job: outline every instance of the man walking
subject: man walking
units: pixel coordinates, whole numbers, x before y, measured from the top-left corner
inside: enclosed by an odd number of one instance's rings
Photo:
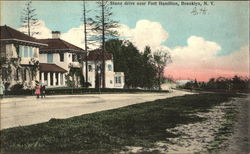
[[[42,85],[41,90],[41,98],[45,98],[46,90],[46,89],[45,85]]]

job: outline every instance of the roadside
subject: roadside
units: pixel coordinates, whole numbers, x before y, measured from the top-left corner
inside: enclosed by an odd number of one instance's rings
[[[19,127],[7,129],[1,131],[1,136],[2,150],[12,152],[18,151],[36,153],[36,152],[53,153],[67,152],[86,153],[117,153],[122,152],[129,153],[131,148],[140,150],[136,152],[145,152],[158,153],[162,151],[155,148],[159,147],[156,143],[162,142],[171,144],[171,141],[165,139],[181,138],[186,136],[183,132],[172,131],[170,130],[182,126],[202,123],[208,121],[207,117],[202,116],[203,114],[213,116],[209,111],[223,103],[230,101],[232,97],[236,97],[238,95],[226,94],[204,94],[188,95],[164,99],[160,99],[150,102],[132,105],[116,109],[88,114],[65,119],[52,119],[48,122],[24,127]],[[185,133],[190,130],[194,133],[202,135],[200,136],[193,136],[198,138],[196,141],[200,142],[204,134],[205,133],[196,131],[206,129],[201,127],[187,127]],[[166,153],[169,149],[169,146],[162,147]],[[209,125],[216,125],[219,123],[212,123]],[[173,145],[179,146],[177,143]],[[141,146],[141,150],[137,148]]]
[[[249,131],[250,99],[249,95],[245,95],[244,97],[237,97],[232,99],[231,101],[225,102],[209,110],[209,112],[198,112],[193,114],[201,118],[206,118],[207,120],[194,123],[190,123],[182,125],[178,125],[174,128],[166,129],[168,133],[169,132],[175,134],[181,134],[181,136],[167,138],[166,141],[157,142],[155,148],[131,147],[129,148],[131,153],[146,152],[152,152],[157,151],[160,153],[201,153],[199,152],[205,153],[209,152],[210,153],[235,154],[249,154],[250,150],[250,136]]]
[[[235,119],[236,120],[234,124],[233,131],[232,129],[233,134],[231,134],[225,143],[224,141],[223,147],[221,150],[221,152],[225,153],[236,154],[240,153],[241,154],[249,154],[250,152],[250,134],[249,130],[250,118],[249,120],[250,114],[250,98],[249,94],[247,98],[237,98],[236,100],[238,107],[237,106],[238,113]]]

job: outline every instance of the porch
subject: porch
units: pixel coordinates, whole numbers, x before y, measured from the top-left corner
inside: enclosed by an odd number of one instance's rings
[[[39,63],[40,73],[40,83],[41,83],[49,87],[61,87],[66,86],[66,81],[65,76],[67,72],[66,70],[60,67],[55,64],[41,63],[40,65]]]

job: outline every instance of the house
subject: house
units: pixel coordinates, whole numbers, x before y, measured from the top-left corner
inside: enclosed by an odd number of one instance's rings
[[[66,86],[67,84],[71,84],[76,87],[80,86],[80,82],[81,76],[83,73],[81,69],[81,55],[85,53],[84,50],[72,44],[61,39],[60,38],[60,32],[58,31],[52,31],[52,38],[48,39],[40,39],[38,40],[44,43],[49,45],[41,48],[39,53],[40,53],[39,59],[41,64],[40,67],[40,72],[41,76],[40,80],[49,87]]]
[[[85,72],[88,71],[88,81],[91,85],[90,88],[98,87],[101,87],[101,75],[100,71],[102,59],[102,53],[100,49],[90,51],[88,55],[88,65],[86,69],[84,55],[86,52],[82,49],[61,39],[60,38],[60,31],[52,31],[52,38],[48,39],[37,39],[29,36],[8,26],[1,26],[1,40],[0,38],[1,46],[1,57],[0,61],[1,65],[0,77],[2,81],[10,87],[16,84],[20,84],[24,85],[24,88],[34,88],[36,81],[41,81],[39,82],[46,85],[49,87],[55,87],[70,86],[79,87],[83,83]],[[105,72],[106,88],[124,88],[124,72],[114,72],[113,55],[110,53],[105,53],[104,60],[105,58]]]
[[[91,85],[90,88],[99,87],[101,87],[101,73],[102,55],[102,50],[98,49],[90,51],[89,52],[87,59],[88,61],[88,66],[86,70],[86,65],[85,63],[86,59],[84,59],[83,66],[83,72],[88,71],[88,81]],[[114,72],[113,55],[110,53],[105,52],[104,54],[105,66],[105,80],[106,88],[123,88],[125,83],[124,73],[122,72]],[[100,85],[95,85],[98,84]]]
[[[39,49],[48,45],[36,39],[25,34],[10,27],[5,25],[6,26],[0,26],[0,30],[1,36],[0,35],[1,53],[1,66],[0,77],[7,87],[10,87],[16,84],[20,84],[24,85],[24,88],[30,88],[34,87],[36,80],[39,80]]]

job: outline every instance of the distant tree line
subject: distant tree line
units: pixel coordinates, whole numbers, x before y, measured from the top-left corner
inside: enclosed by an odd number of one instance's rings
[[[235,91],[249,91],[250,81],[250,79],[245,77],[246,78],[242,77],[235,75],[235,76],[231,78],[221,77],[216,78],[212,78],[207,82],[197,82],[197,80],[193,81],[191,81],[187,83],[183,86],[181,86],[181,88],[188,89],[193,89],[210,90],[218,90]]]
[[[113,53],[114,65],[114,72],[124,72],[125,76],[125,88],[132,88],[155,89],[161,89],[161,85],[164,81],[164,77],[163,75],[165,66],[171,62],[171,57],[167,51],[160,50],[152,52],[150,47],[146,46],[143,52],[139,52],[139,50],[129,41],[124,41],[116,39],[113,39],[106,42],[105,47],[107,52]]]

